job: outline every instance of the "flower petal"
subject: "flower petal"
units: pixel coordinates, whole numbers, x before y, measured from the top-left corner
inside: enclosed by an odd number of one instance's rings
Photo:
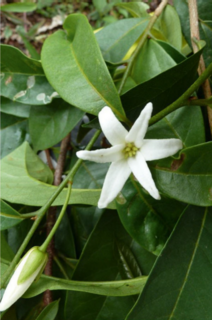
[[[148,103],[141,112],[140,115],[135,122],[129,132],[126,137],[126,142],[134,142],[134,143],[139,149],[142,145],[143,139],[146,133],[148,127],[149,119],[150,119],[153,108],[152,103]]]
[[[158,200],[161,199],[160,195],[156,187],[150,171],[143,156],[140,152],[137,152],[135,159],[134,157],[128,158],[128,163],[134,175],[139,182],[149,193],[152,197]]]
[[[125,138],[128,133],[128,132],[115,116],[111,109],[110,108],[106,106],[100,111],[98,116],[99,118],[100,125],[105,135],[108,140],[112,145],[123,144],[125,143]]]
[[[183,147],[182,141],[178,139],[165,139],[157,140],[155,139],[151,140],[145,139],[141,148],[140,151],[146,161],[156,160],[158,159],[162,159],[170,156],[173,155]]]
[[[126,160],[124,160],[126,159],[115,162],[113,162],[109,168],[103,186],[100,198],[98,203],[98,207],[101,208],[105,208],[112,200],[116,198],[116,197],[123,187],[131,172]]]
[[[124,153],[121,151],[124,149],[124,145],[117,145],[107,149],[103,149],[92,151],[83,150],[85,151],[79,151],[76,153],[77,157],[84,160],[88,160],[101,163],[112,162],[118,161],[124,158]]]

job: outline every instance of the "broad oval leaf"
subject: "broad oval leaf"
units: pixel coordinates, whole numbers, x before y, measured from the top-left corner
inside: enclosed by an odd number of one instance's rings
[[[27,104],[34,105],[39,105],[46,104],[50,103],[53,97],[58,96],[58,94],[56,93],[48,82],[44,74],[41,64],[38,60],[31,59],[26,56],[18,49],[14,47],[6,45],[1,45],[1,60],[2,64],[1,69],[1,73],[0,77],[1,81],[2,96],[6,97],[12,100]]]
[[[13,115],[18,117],[27,118],[29,117],[30,111],[31,106],[29,105],[23,104],[16,101],[13,101],[4,97],[1,96],[1,102],[0,111],[7,114]]]
[[[47,77],[52,85],[64,100],[80,109],[95,115],[97,115],[102,108],[107,105],[113,110],[120,119],[125,119],[125,114],[121,104],[119,96],[108,70],[103,59],[94,35],[91,27],[85,16],[79,14],[75,14],[67,17],[64,23],[64,28],[66,33],[60,30],[49,37],[44,44],[41,55],[43,67]]]
[[[4,158],[1,162],[1,167],[2,175],[1,179],[2,189],[2,193],[1,195],[3,199],[12,203],[19,203],[28,205],[33,206],[43,206],[56,190],[58,188],[40,181],[29,175],[27,166],[31,167],[29,163],[27,165],[27,153],[30,148],[28,144],[25,142],[18,148],[13,152]],[[101,190],[100,188],[91,190],[79,189],[72,189],[72,194],[69,203],[77,203],[93,205],[97,205],[98,200],[100,196]],[[67,194],[67,190],[65,187],[52,205],[63,205]],[[114,208],[114,203],[109,207]],[[36,168],[31,168],[32,171],[36,170]],[[36,157],[35,153],[33,157]]]
[[[84,112],[72,106],[71,106],[61,99],[54,99],[50,105],[42,106],[32,106],[29,119],[29,130],[32,141],[35,151],[39,150],[43,150],[53,146],[62,140],[75,126],[81,119],[84,113]]]
[[[125,319],[130,320],[150,320],[154,319],[173,320],[175,319],[180,320],[190,319],[195,320],[206,319],[210,319],[212,312],[212,306],[210,302],[212,284],[211,277],[211,272],[212,250],[211,251],[212,236],[210,231],[212,228],[212,209],[190,206],[184,213],[166,245],[162,253],[158,258],[144,289],[134,308]]]

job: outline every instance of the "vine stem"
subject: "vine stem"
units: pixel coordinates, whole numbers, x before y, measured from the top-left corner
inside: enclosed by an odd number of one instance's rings
[[[147,38],[149,34],[149,33],[157,19],[160,15],[167,4],[168,2],[168,0],[162,0],[162,1],[155,11],[154,10],[154,15],[151,17],[146,29],[141,37],[139,42],[135,50],[129,60],[127,67],[120,84],[118,91],[119,95],[120,95],[124,86],[129,75],[134,61],[136,57]]]
[[[206,79],[210,78],[209,77],[212,73],[212,62],[208,67],[199,77],[187,90],[186,92],[182,94],[179,98],[167,107],[158,113],[150,119],[149,124],[150,125],[152,125],[160,120],[166,116],[170,113],[185,105],[192,93],[198,89]]]
[[[23,242],[7,270],[3,276],[1,280],[1,287],[5,287],[7,282],[20,259],[25,249],[37,228],[38,227],[46,212],[63,189],[70,179],[71,181],[79,168],[83,160],[79,159],[77,161],[67,176],[61,183],[53,194],[47,202],[37,213],[38,213],[35,221],[32,226]],[[90,150],[95,142],[99,136],[101,132],[99,129],[94,135],[88,144],[85,150]]]
[[[188,0],[189,15],[190,21],[190,32],[192,45],[194,53],[195,53],[199,50],[197,42],[199,39],[200,41],[199,26],[198,12],[197,1],[195,0]],[[203,90],[205,98],[207,99],[212,95],[211,91],[210,84],[208,79],[206,79],[202,85]],[[201,54],[198,70],[198,74],[201,75],[205,70],[205,63],[202,55]],[[212,110],[208,105],[207,108],[208,118],[210,129],[211,135],[212,137]]]

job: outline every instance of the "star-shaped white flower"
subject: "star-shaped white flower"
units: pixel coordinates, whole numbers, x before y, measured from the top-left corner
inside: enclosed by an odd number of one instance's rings
[[[99,121],[103,132],[112,146],[111,148],[92,151],[78,151],[77,155],[80,159],[103,163],[108,162],[112,162],[107,173],[103,186],[100,198],[98,204],[98,208],[104,208],[117,196],[123,187],[126,181],[132,172],[143,188],[147,190],[152,197],[158,200],[161,198],[158,190],[156,187],[150,171],[147,165],[146,161],[156,160],[168,157],[174,154],[183,147],[181,140],[177,139],[164,139],[160,140],[156,139],[149,140],[144,138],[148,128],[148,124],[153,108],[152,103],[148,103],[142,111],[140,115],[132,127],[129,132],[128,132],[115,116],[110,108],[106,106],[99,112]]]

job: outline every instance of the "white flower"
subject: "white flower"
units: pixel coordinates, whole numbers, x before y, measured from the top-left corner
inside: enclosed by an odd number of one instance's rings
[[[102,130],[112,147],[108,149],[104,149],[93,151],[81,151],[77,152],[77,156],[81,159],[103,163],[108,162],[112,162],[107,173],[103,186],[100,198],[98,204],[98,208],[104,208],[116,197],[121,190],[129,176],[132,172],[143,188],[147,190],[152,197],[159,200],[160,199],[160,195],[156,187],[149,169],[146,163],[148,161],[165,158],[174,154],[183,147],[181,140],[177,139],[168,139],[158,140],[154,139],[150,140],[144,138],[148,128],[148,124],[153,108],[152,103],[148,103],[142,111],[140,115],[132,127],[129,132],[128,132],[115,116],[110,108],[106,106],[99,112],[99,120]]]
[[[18,265],[7,286],[0,304],[0,311],[3,311],[7,309],[19,299],[26,291],[30,286],[35,279],[42,271],[46,264],[47,260],[47,253],[41,252],[38,247],[34,247],[28,251],[22,259]]]

